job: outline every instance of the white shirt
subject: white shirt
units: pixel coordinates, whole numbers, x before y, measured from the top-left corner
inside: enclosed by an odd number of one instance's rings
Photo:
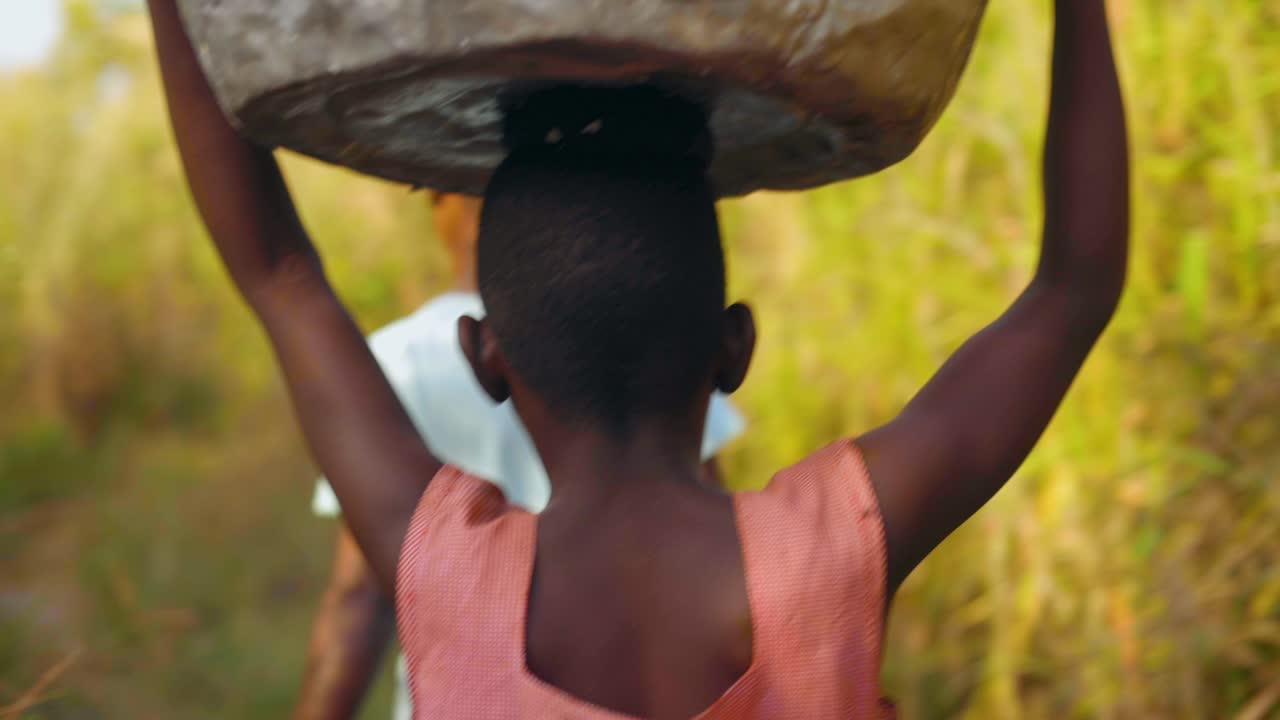
[[[509,501],[537,513],[549,500],[551,484],[532,444],[510,401],[496,405],[478,384],[457,340],[457,319],[464,315],[480,318],[485,313],[478,294],[451,291],[428,302],[413,313],[370,335],[370,349],[429,448],[440,460],[500,485]],[[722,447],[743,431],[746,423],[727,398],[718,393],[711,398],[701,451],[705,460],[715,456]],[[323,477],[317,483],[312,504],[315,514],[333,518],[341,513],[337,498]],[[409,720],[411,714],[401,657],[395,714],[396,720]]]

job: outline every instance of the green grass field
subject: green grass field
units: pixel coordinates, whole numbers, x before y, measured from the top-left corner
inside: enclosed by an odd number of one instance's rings
[[[196,222],[170,142],[142,16],[98,14],[89,3],[71,4],[69,37],[47,68],[0,78],[0,476],[0,718],[279,718],[292,706],[308,627],[329,560],[332,525],[308,513],[312,475],[263,338],[234,295]],[[1134,261],[1123,307],[1039,448],[1008,487],[918,570],[903,588],[892,617],[884,680],[907,718],[1280,718],[1280,242],[1280,4],[1267,0],[1110,0],[1130,115],[1134,160]],[[821,444],[888,419],[957,345],[1002,310],[1030,276],[1040,227],[1039,154],[1046,100],[1049,2],[992,4],[969,70],[948,113],[914,157],[877,176],[805,194],[755,196],[723,207],[733,292],[757,308],[762,347],[739,401],[753,425],[725,459],[732,483],[749,488]],[[290,157],[290,181],[341,292],[366,330],[386,323],[444,288],[444,267],[421,196]],[[364,717],[387,717],[386,682]]]

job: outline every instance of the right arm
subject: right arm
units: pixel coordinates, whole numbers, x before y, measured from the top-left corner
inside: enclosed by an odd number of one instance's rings
[[[411,516],[427,484],[441,463],[430,453],[377,364],[365,340],[328,283],[320,260],[300,221],[272,152],[241,138],[222,115],[179,18],[175,0],[148,0],[157,52],[173,130],[193,198],[228,272],[267,332],[311,453],[339,496],[347,523],[385,592],[393,597],[398,553]]]
[[[377,671],[395,625],[394,600],[384,590],[356,543],[342,516],[342,510],[326,478],[317,481],[311,509],[317,516],[339,518],[338,531],[329,583],[314,618],[301,692],[292,720],[349,720],[355,717]],[[430,404],[425,402],[414,360],[400,341],[401,332],[388,332],[389,327],[367,339],[369,347],[405,408],[411,413],[423,411]]]
[[[314,620],[301,693],[292,720],[348,720],[355,717],[379,665],[394,628],[394,606],[365,560],[344,522],[339,529],[331,577]]]

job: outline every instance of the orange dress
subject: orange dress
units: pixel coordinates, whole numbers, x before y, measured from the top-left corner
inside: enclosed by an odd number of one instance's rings
[[[696,717],[700,720],[752,718],[812,720],[847,719],[890,720],[893,706],[880,696],[879,673],[885,606],[886,554],[882,519],[860,452],[850,440],[834,444],[776,475],[763,491],[734,494],[753,629],[753,660],[748,670],[715,702]],[[537,516],[509,505],[496,486],[447,466],[430,484],[413,516],[399,560],[396,604],[401,645],[406,657],[415,717],[424,720],[546,718],[562,720],[637,720],[582,700],[545,683],[528,671],[525,662],[525,614],[535,554]]]

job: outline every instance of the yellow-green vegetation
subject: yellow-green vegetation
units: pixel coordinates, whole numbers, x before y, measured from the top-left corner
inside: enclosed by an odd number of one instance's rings
[[[0,78],[0,485],[0,709],[29,695],[28,717],[281,718],[295,693],[309,617],[324,579],[333,526],[308,514],[311,474],[262,336],[232,292],[193,215],[168,134],[142,17],[72,4],[67,41],[47,68]],[[1134,260],[1124,306],[1038,449],[1006,490],[932,556],[902,588],[892,618],[884,679],[906,718],[1280,718],[1280,248],[1280,5],[1268,0],[1111,0],[1134,150]],[[991,6],[974,58],[951,109],[913,158],[878,176],[806,194],[756,196],[724,207],[733,289],[758,309],[762,346],[740,402],[753,422],[726,460],[733,483],[749,487],[816,447],[889,418],[959,342],[1000,313],[1030,275],[1039,231],[1039,153],[1046,99],[1049,1]],[[447,282],[424,202],[406,191],[291,157],[288,174],[337,285],[367,330],[408,311]],[[364,716],[385,718],[385,697]]]

